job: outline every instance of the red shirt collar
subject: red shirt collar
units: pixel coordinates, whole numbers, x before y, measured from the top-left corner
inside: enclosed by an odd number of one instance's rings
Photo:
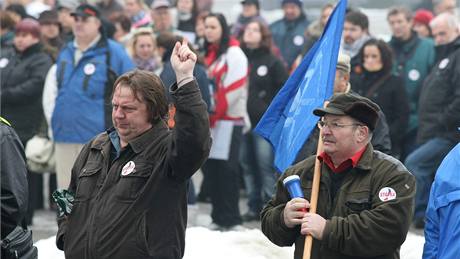
[[[318,156],[319,161],[324,161],[329,168],[335,173],[339,173],[343,172],[349,168],[352,167],[356,167],[363,154],[366,149],[367,146],[366,146],[356,153],[350,158],[341,163],[338,167],[335,167],[330,156],[327,153],[323,152]]]

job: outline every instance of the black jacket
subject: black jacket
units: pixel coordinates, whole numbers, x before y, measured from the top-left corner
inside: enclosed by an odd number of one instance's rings
[[[1,151],[0,155],[1,161],[0,165],[1,167],[1,237],[2,239],[8,235],[15,227],[21,225],[26,213],[27,207],[28,193],[27,170],[24,152],[22,144],[18,136],[12,128],[6,124],[0,121],[0,131]]]
[[[370,99],[379,105],[384,113],[390,130],[390,135],[392,148],[391,155],[398,155],[401,150],[401,144],[408,125],[409,113],[409,104],[406,92],[402,78],[394,75],[385,76],[382,71],[376,72],[371,72],[363,71],[365,72],[351,82],[352,89],[361,95]]]
[[[38,43],[30,47],[21,53],[13,49],[3,52],[0,59],[3,64],[6,63],[5,67],[0,66],[1,80],[1,89],[0,93],[1,99],[1,116],[8,120],[15,129],[21,140],[24,143],[37,133],[43,119],[42,99],[42,95],[44,83],[47,73],[52,64],[51,58],[42,51],[42,45]]]
[[[287,71],[281,60],[273,55],[270,51],[264,48],[252,49],[242,48],[248,59],[249,65],[249,84],[247,108],[252,127],[255,127],[270,104],[272,100],[284,84],[288,77],[289,76]]]
[[[113,131],[102,133],[85,145],[74,165],[69,190],[75,194],[74,208],[68,218],[59,220],[59,228],[56,239],[57,247],[64,250],[67,259],[145,259],[175,259],[183,257],[185,244],[185,232],[187,221],[187,181],[200,167],[208,156],[211,142],[208,116],[196,82],[190,82],[172,93],[176,106],[176,125],[171,131],[163,121],[157,123],[150,129],[132,141],[111,161],[111,155],[115,150],[108,134]],[[129,164],[131,169],[127,171]]]
[[[460,141],[460,133],[458,129],[460,126],[460,36],[456,40],[448,44],[436,47],[437,62],[426,79],[422,88],[419,100],[419,129],[417,139],[417,144],[422,144],[435,137],[439,137],[446,138],[454,142]]]

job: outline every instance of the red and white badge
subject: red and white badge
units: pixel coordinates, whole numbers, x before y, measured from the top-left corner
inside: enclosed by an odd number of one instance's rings
[[[129,161],[128,163],[123,166],[122,170],[121,175],[124,176],[128,175],[134,172],[135,167],[135,163],[133,161]]]
[[[396,199],[397,195],[394,189],[390,187],[383,187],[379,192],[379,196],[380,200],[385,202],[391,200]]]

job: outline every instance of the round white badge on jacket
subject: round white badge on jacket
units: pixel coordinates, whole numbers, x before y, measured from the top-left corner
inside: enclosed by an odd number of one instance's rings
[[[304,42],[304,38],[302,36],[298,35],[293,38],[293,43],[297,46],[301,46]]]
[[[417,81],[420,77],[420,72],[418,70],[414,69],[413,69],[409,71],[408,75],[409,79],[413,81]]]
[[[0,68],[4,68],[8,65],[9,61],[7,58],[3,58],[1,59],[0,60]]]
[[[380,200],[385,202],[391,200],[396,199],[397,194],[396,193],[394,189],[390,187],[383,187],[379,192],[379,196]]]
[[[268,71],[268,70],[267,66],[263,65],[259,67],[258,66],[257,73],[260,77],[266,76],[264,75],[267,75]]]
[[[86,75],[90,75],[94,74],[94,73],[96,69],[95,65],[91,63],[89,63],[85,65],[84,68],[84,72]]]
[[[447,67],[447,66],[449,62],[449,60],[450,59],[446,58],[444,59],[440,62],[438,67],[440,68],[438,69],[445,69],[443,68]]]
[[[122,170],[121,175],[124,176],[131,174],[134,171],[135,167],[135,163],[133,161],[129,161],[128,163],[123,166]]]

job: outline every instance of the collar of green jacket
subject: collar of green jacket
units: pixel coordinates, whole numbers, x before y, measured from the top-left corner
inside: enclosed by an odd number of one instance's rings
[[[373,152],[374,150],[371,144],[369,143],[368,142],[366,149],[363,154],[361,158],[355,168],[357,168],[361,170],[369,172],[370,171],[372,166]]]

